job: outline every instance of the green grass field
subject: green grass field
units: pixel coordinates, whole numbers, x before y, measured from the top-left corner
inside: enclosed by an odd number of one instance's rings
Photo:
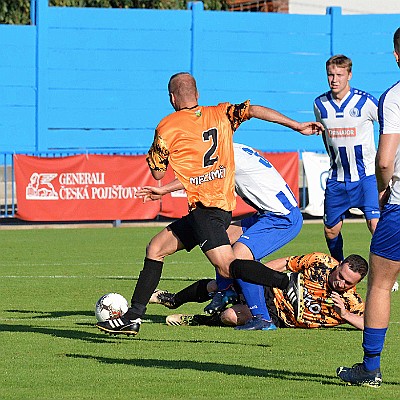
[[[119,292],[129,300],[141,268],[147,242],[162,228],[147,227],[5,230],[0,227],[1,256],[0,261],[0,399],[125,399],[383,399],[400,399],[400,393],[400,291],[392,295],[392,315],[382,360],[383,384],[379,389],[345,386],[335,377],[335,369],[340,365],[350,365],[361,360],[361,333],[347,325],[328,330],[305,330],[285,329],[272,332],[240,332],[230,328],[208,327],[167,327],[164,317],[172,311],[158,305],[149,305],[146,317],[137,338],[106,336],[95,328],[94,305],[100,296],[108,292]],[[181,252],[167,259],[160,288],[175,291],[200,278],[213,276],[215,271],[198,249],[189,254]],[[326,251],[321,224],[305,224],[299,236],[271,258],[314,251]],[[364,223],[346,223],[343,232],[346,254],[358,253],[367,258],[370,236]],[[198,304],[182,306],[177,312],[200,312],[203,306]],[[365,295],[366,282],[359,284],[359,291]]]

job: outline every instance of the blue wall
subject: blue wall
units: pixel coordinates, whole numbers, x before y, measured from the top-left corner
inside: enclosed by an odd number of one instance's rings
[[[352,86],[368,91],[377,97],[400,76],[392,54],[392,35],[399,25],[400,15],[341,15],[340,8],[333,8],[325,15],[292,15],[288,14],[204,11],[201,3],[193,3],[190,10],[138,10],[48,7],[47,0],[37,0],[36,24],[32,26],[16,26],[0,25],[0,44],[3,56],[0,61],[0,151],[36,151],[81,149],[85,151],[106,150],[125,151],[139,149],[146,151],[152,141],[154,129],[161,118],[172,111],[168,98],[166,85],[171,74],[180,71],[191,71],[197,78],[201,104],[213,104],[224,101],[239,102],[249,98],[253,103],[272,107],[299,121],[313,120],[312,104],[314,97],[327,90],[324,62],[333,54],[343,53],[352,58],[354,63]],[[267,151],[300,150],[316,151],[324,149],[320,137],[305,137],[273,124],[253,120],[242,125],[236,134],[236,140]]]
[[[36,67],[35,62],[36,58],[35,51],[35,27],[29,26],[18,26],[0,25],[0,47],[1,51],[0,64],[0,151],[17,151],[23,149],[35,149],[36,104]]]

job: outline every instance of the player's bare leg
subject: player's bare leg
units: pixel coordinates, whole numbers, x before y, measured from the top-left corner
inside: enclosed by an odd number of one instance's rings
[[[329,250],[332,257],[341,262],[344,258],[343,251],[343,241],[341,233],[341,229],[344,221],[341,221],[334,226],[330,227],[324,226],[324,233],[327,245]]]
[[[370,254],[370,268],[368,280],[367,296],[365,314],[365,326],[373,328],[384,328],[388,327],[390,316],[390,304],[391,290],[400,272],[400,262],[392,261],[374,254]]]

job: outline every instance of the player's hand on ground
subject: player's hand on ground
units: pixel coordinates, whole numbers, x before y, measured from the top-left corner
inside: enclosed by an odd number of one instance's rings
[[[323,125],[321,123],[317,122],[305,122],[303,123],[299,123],[299,129],[295,129],[302,134],[305,135],[315,135],[313,134],[319,135],[323,133],[324,129]]]

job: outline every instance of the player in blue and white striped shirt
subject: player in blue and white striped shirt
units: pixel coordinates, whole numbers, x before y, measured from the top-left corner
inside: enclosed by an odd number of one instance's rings
[[[330,171],[326,184],[324,208],[324,232],[328,247],[332,256],[339,261],[343,260],[343,242],[341,231],[343,221],[350,208],[358,208],[364,213],[369,229],[373,234],[380,215],[376,185],[375,170],[375,162],[376,148],[374,140],[374,121],[377,121],[377,100],[370,94],[350,87],[349,83],[352,76],[352,61],[344,55],[337,55],[330,58],[326,63],[327,78],[330,90],[316,98],[314,102],[314,111],[317,121],[321,122],[325,128],[323,135],[324,144],[330,159]]]

